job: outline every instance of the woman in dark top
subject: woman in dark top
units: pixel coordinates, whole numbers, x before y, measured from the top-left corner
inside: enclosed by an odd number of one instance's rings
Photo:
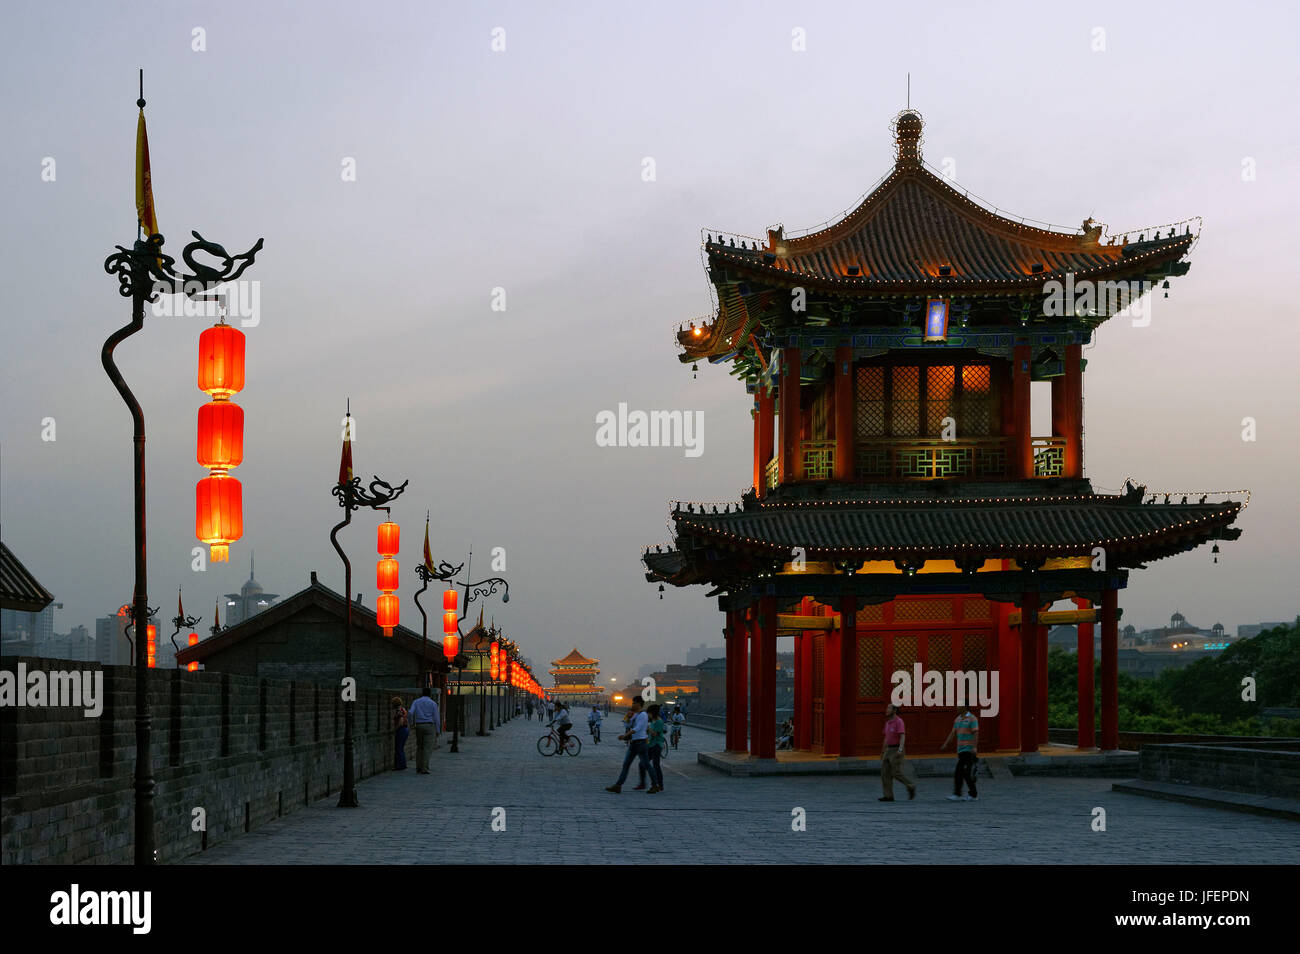
[[[394,696],[392,699],[393,723],[395,734],[395,770],[403,770],[407,768],[405,752],[405,746],[409,733],[407,710],[403,705],[400,697]]]

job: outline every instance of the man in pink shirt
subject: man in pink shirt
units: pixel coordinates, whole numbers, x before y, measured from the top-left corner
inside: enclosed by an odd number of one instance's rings
[[[886,707],[881,767],[881,775],[884,794],[879,800],[893,802],[893,781],[896,776],[907,788],[909,800],[914,798],[916,793],[915,781],[906,773],[904,762],[905,754],[905,726],[895,706],[891,704]]]

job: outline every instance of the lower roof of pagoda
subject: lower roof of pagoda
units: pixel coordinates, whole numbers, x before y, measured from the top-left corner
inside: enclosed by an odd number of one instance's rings
[[[715,581],[760,568],[763,562],[788,560],[797,547],[807,561],[900,561],[915,567],[929,560],[952,560],[968,565],[989,559],[1017,559],[1023,564],[1064,556],[1087,556],[1102,547],[1110,564],[1132,566],[1180,553],[1213,539],[1235,539],[1241,530],[1230,527],[1243,506],[1239,501],[1168,502],[1134,487],[1124,494],[1095,494],[1086,480],[1059,481],[1045,489],[1042,481],[945,485],[938,496],[935,482],[879,486],[819,485],[820,495],[803,488],[799,493],[775,493],[768,499],[721,507],[679,503],[672,512],[676,541],[672,548],[643,553],[648,579],[683,585]]]

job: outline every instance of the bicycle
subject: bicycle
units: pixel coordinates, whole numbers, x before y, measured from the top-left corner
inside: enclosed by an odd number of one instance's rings
[[[593,744],[599,744],[600,740],[600,723],[589,723],[589,731],[593,739]]]
[[[681,727],[677,725],[674,725],[671,732],[670,741],[673,749],[677,749],[681,734]]]
[[[550,756],[556,754],[559,750],[559,736],[555,729],[551,728],[546,735],[540,738],[537,743],[537,750],[544,756]],[[565,741],[564,750],[566,754],[577,757],[581,750],[582,744],[579,738],[572,734],[568,734]]]

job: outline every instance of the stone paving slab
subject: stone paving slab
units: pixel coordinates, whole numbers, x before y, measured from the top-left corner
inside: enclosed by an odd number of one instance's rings
[[[1173,802],[1159,802],[1113,792],[1110,780],[1089,778],[981,777],[979,802],[950,802],[948,779],[922,778],[914,802],[897,786],[897,802],[881,804],[879,779],[850,776],[731,778],[697,763],[699,749],[716,750],[717,734],[687,730],[664,764],[666,791],[655,796],[632,790],[636,771],[620,796],[603,791],[616,777],[626,748],[614,739],[617,718],[610,718],[605,742],[595,747],[582,727],[583,751],[577,758],[539,756],[534,744],[542,731],[537,722],[518,717],[489,736],[462,739],[460,755],[450,755],[445,745],[433,755],[431,776],[389,771],[358,783],[359,809],[340,809],[328,798],[185,860],[199,864],[628,863],[930,863],[1151,864],[1292,863],[1300,854],[1300,827],[1286,821]],[[1106,831],[1092,831],[1095,807],[1105,809]],[[505,819],[505,831],[493,831],[493,817]],[[801,814],[807,830],[791,830]]]
[[[1124,782],[1114,783],[1112,789],[1117,792],[1140,795],[1155,798],[1210,806],[1230,810],[1300,821],[1300,800],[1274,796],[1258,795],[1180,784],[1137,779]]]

